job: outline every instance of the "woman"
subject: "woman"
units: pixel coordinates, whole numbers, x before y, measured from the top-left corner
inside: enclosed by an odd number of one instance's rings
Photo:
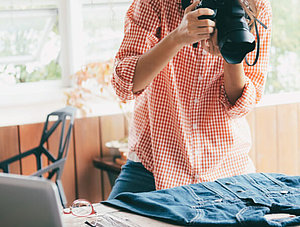
[[[199,1],[194,2],[184,10],[181,5],[181,0],[134,0],[127,13],[125,24],[125,36],[116,57],[115,66],[112,82],[118,96],[123,100],[135,99],[135,108],[129,138],[129,147],[130,151],[127,163],[123,167],[109,198],[113,198],[118,194],[125,191],[134,192],[151,191],[207,181],[212,181],[218,178],[233,176],[255,171],[248,154],[251,146],[251,137],[245,117],[260,100],[263,92],[269,57],[270,42],[271,8],[268,0],[251,0],[240,2],[251,17],[255,16],[267,26],[267,31],[259,25],[260,42],[261,44],[259,62],[251,68],[244,63],[234,65],[226,63],[220,54],[216,41],[215,22],[207,19],[197,20],[200,15],[213,15],[213,10],[202,8],[194,10]],[[254,61],[256,50],[247,55],[250,62]],[[201,43],[196,49],[192,46],[197,42]]]

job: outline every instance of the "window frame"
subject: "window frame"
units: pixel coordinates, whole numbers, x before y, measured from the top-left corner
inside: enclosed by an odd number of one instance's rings
[[[1,65],[3,63],[7,63],[20,64],[30,62],[36,59],[41,51],[42,47],[47,35],[48,34],[55,23],[55,19],[54,17],[58,15],[58,9],[56,8],[49,8],[45,9],[39,9],[17,10],[1,10],[0,13],[0,19],[3,18],[8,18],[8,16],[18,14],[18,16],[25,16],[34,14],[34,16],[49,16],[48,25],[47,23],[42,31],[42,38],[41,38],[36,46],[38,47],[32,55],[14,56],[2,57],[0,56]]]
[[[7,125],[13,125],[17,123],[29,123],[33,122],[32,118],[29,120],[24,120],[17,118],[1,122],[1,118],[9,118],[11,112],[14,108],[24,106],[22,115],[17,116],[21,118],[25,115],[30,115],[32,111],[36,111],[44,116],[47,109],[42,107],[48,107],[59,108],[65,105],[65,101],[64,92],[72,86],[72,81],[70,80],[70,76],[79,70],[85,63],[84,49],[82,33],[83,28],[82,21],[82,8],[89,4],[103,4],[96,0],[51,0],[51,2],[56,2],[58,11],[59,21],[59,28],[61,39],[61,52],[60,63],[62,70],[62,75],[61,80],[32,82],[30,83],[18,84],[13,86],[9,86],[5,88],[0,87],[0,126]],[[258,106],[263,106],[278,105],[292,103],[300,103],[300,92],[292,92],[285,94],[281,93],[277,94],[264,95],[262,100]],[[104,114],[102,110],[96,111],[91,115],[105,115],[109,109],[108,104]],[[102,104],[98,102],[99,103],[92,105],[96,108]],[[112,113],[117,113],[116,108],[112,107]],[[115,0],[115,2],[125,2],[129,0]],[[35,0],[33,1],[37,2],[40,0]]]

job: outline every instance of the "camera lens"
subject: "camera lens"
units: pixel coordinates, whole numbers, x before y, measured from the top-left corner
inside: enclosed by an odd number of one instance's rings
[[[243,60],[247,54],[255,49],[255,36],[251,33],[245,17],[245,12],[239,2],[239,0],[202,0],[200,4],[195,8],[208,8],[213,9],[215,13],[214,17],[202,16],[198,19],[216,19],[216,26],[218,30],[218,42],[221,54],[226,61],[231,64],[237,64],[243,61]]]

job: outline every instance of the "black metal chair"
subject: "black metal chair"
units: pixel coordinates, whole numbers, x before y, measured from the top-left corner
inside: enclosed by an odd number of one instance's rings
[[[59,191],[60,199],[63,206],[66,208],[67,202],[61,181],[61,178],[64,166],[67,156],[71,133],[73,127],[76,109],[69,106],[53,112],[48,115],[45,122],[41,138],[40,144],[36,147],[27,151],[0,162],[0,170],[1,168],[5,174],[10,172],[9,165],[14,162],[26,157],[30,155],[34,155],[36,159],[37,171],[31,175],[36,176],[42,177],[46,174],[48,174],[47,179],[54,179]],[[49,137],[57,130],[60,123],[61,125],[60,138],[57,157],[54,157],[44,146],[48,141]],[[47,157],[47,161],[48,165],[44,167],[42,165],[42,154]],[[53,123],[49,129],[48,128],[49,123],[53,117],[58,119]],[[69,119],[69,123],[67,122]]]

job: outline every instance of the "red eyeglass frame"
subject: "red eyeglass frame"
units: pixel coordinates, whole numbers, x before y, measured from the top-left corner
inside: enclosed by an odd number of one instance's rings
[[[69,207],[69,210],[71,211],[65,211],[65,208],[63,211],[64,214],[71,214],[78,217],[86,217],[93,214],[96,214],[96,212],[91,202],[87,200],[83,199],[78,199],[74,201],[73,201],[72,205],[74,203],[83,201],[89,203],[91,205],[92,209],[91,213],[87,215],[77,215],[72,212],[72,206]]]

